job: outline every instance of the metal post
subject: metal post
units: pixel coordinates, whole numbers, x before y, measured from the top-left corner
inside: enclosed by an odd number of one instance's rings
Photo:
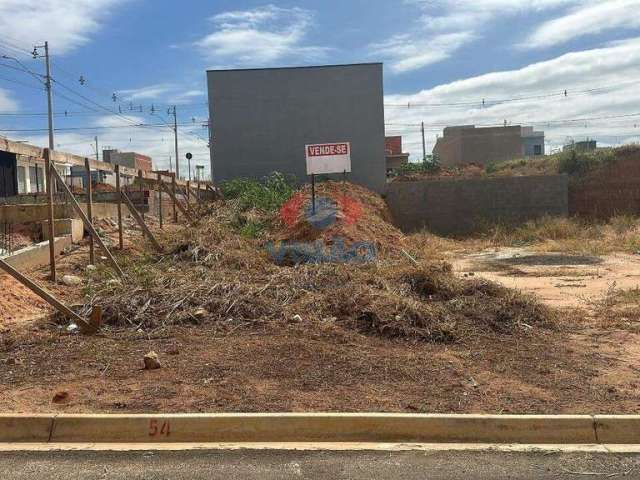
[[[178,223],[177,209],[176,205],[177,201],[176,192],[176,173],[172,173],[172,191],[173,209],[173,213],[174,223]]]
[[[121,182],[119,165],[117,163],[115,166],[116,179],[117,203],[118,229],[119,229],[119,247],[122,251],[124,247],[123,236],[122,209],[121,188]]]
[[[315,174],[313,174],[311,175],[312,185],[312,215],[315,215],[316,211],[315,198]]]
[[[48,202],[48,220],[50,261],[50,278],[52,282],[56,282],[55,240],[55,221],[53,197],[53,184],[54,186],[53,176],[51,171],[54,167],[50,157],[51,157],[51,153],[50,149],[44,149],[46,187]]]
[[[90,166],[89,159],[85,157],[85,168],[87,181],[87,185],[85,190],[87,197],[87,216],[90,222],[93,222],[92,207],[92,183]],[[90,264],[95,265],[95,256],[94,241],[93,236],[89,235],[89,252]]]
[[[159,225],[162,230],[163,227],[163,220],[162,199],[163,194],[162,191],[162,176],[159,172],[157,175],[158,189],[158,209],[159,221]]]

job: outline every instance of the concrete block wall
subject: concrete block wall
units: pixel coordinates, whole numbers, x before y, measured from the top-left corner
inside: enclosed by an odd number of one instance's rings
[[[519,223],[545,215],[560,216],[568,216],[568,178],[564,175],[549,176],[503,177],[472,179],[439,179],[408,182],[394,182],[389,185],[386,199],[396,225],[405,232],[415,232],[424,229],[443,235],[458,235],[472,232],[491,223]]]

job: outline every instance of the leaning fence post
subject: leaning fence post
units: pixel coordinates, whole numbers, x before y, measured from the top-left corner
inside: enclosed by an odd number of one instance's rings
[[[85,157],[85,169],[86,173],[87,183],[85,191],[87,196],[87,215],[90,221],[93,222],[92,207],[92,183],[90,166],[89,159]],[[95,265],[95,255],[94,240],[92,235],[89,235],[89,252],[90,264]]]
[[[178,221],[176,202],[177,202],[176,195],[176,174],[172,172],[172,190],[173,196],[172,194],[173,206],[173,213],[174,223],[177,223]]]
[[[51,170],[54,166],[51,160],[51,155],[50,151],[47,147],[44,151],[46,186],[48,202],[48,219],[49,243],[50,265],[50,275],[52,283],[56,281],[56,271],[55,248],[55,221],[53,197],[53,191],[54,185],[53,176]]]
[[[161,173],[157,173],[158,191],[158,209],[159,221],[159,225],[162,230],[163,226],[163,221],[162,200],[162,195],[163,197],[162,188],[162,177]]]
[[[139,186],[140,195],[139,204],[140,208],[139,209],[142,219],[144,220],[145,215],[144,214],[144,208],[145,204],[144,199],[143,176],[143,173],[141,169],[139,169],[138,172],[138,177],[140,185]]]
[[[85,227],[90,233],[103,251],[115,270],[124,278],[124,274],[109,250],[100,237],[97,232],[91,221],[83,211],[73,194],[66,184],[65,185],[64,180],[57,171],[53,170],[53,172],[63,191],[76,213],[82,220]]]
[[[124,249],[123,233],[122,212],[121,186],[120,169],[118,163],[115,166],[116,181],[117,199],[117,215],[118,219],[119,239],[119,245],[120,251]]]

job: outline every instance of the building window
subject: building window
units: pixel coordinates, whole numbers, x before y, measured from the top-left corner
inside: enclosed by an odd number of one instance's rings
[[[35,166],[29,166],[29,170],[30,190],[31,193],[39,193],[43,191],[43,179],[42,174],[39,168]]]
[[[540,145],[534,145],[534,155],[542,155],[542,146]]]
[[[17,168],[18,190],[18,194],[23,194],[28,193],[27,191],[26,178],[26,171],[24,166],[18,166]]]

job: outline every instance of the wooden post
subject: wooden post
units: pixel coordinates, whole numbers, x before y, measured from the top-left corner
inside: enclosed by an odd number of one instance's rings
[[[13,277],[51,305],[64,315],[73,320],[83,329],[92,329],[90,324],[48,292],[4,261],[5,260],[0,259],[0,268]]]
[[[143,173],[141,169],[138,170],[138,175],[140,196],[139,205],[141,205],[140,211],[143,221],[144,219],[144,196],[143,177]],[[144,237],[144,232],[143,235]]]
[[[191,181],[187,180],[186,193],[186,202],[187,208],[190,208],[191,197],[190,186],[190,182]]]
[[[157,183],[158,191],[158,209],[159,221],[159,225],[162,230],[163,226],[163,221],[162,198],[163,195],[162,190],[162,176],[159,172],[157,175],[157,179],[158,185]]]
[[[87,183],[85,191],[87,196],[87,215],[90,221],[93,222],[92,207],[92,183],[90,166],[89,159],[85,157],[85,167]],[[93,236],[89,235],[89,260],[91,265],[95,265],[95,249]]]
[[[174,223],[178,223],[177,209],[176,205],[177,201],[176,194],[176,174],[172,172],[172,193],[171,197],[173,201],[173,213]]]
[[[76,213],[82,220],[86,229],[91,233],[95,240],[102,249],[113,267],[123,278],[125,273],[120,268],[115,259],[98,234],[93,225],[81,208],[74,196],[58,172],[54,168],[53,173]]]
[[[115,167],[116,180],[117,202],[117,215],[118,219],[119,241],[119,246],[120,250],[124,250],[123,234],[122,211],[121,186],[120,169],[118,164],[116,164]]]
[[[173,201],[174,207],[177,206],[180,210],[180,211],[186,218],[190,223],[194,224],[195,222],[194,220],[189,213],[182,205],[182,204],[178,202],[176,197],[172,191],[165,183],[162,184],[166,191],[172,199]]]
[[[143,232],[143,236],[146,235],[149,239],[153,245],[159,252],[163,252],[163,249],[147,226],[144,220],[133,204],[130,199],[125,192],[121,191],[121,195],[130,212],[141,228]]]
[[[55,248],[55,223],[53,191],[54,193],[54,185],[53,176],[51,171],[54,167],[51,158],[51,154],[49,149],[45,147],[44,151],[45,167],[46,187],[48,202],[48,219],[49,241],[50,265],[50,278],[52,282],[56,282],[56,271]]]

